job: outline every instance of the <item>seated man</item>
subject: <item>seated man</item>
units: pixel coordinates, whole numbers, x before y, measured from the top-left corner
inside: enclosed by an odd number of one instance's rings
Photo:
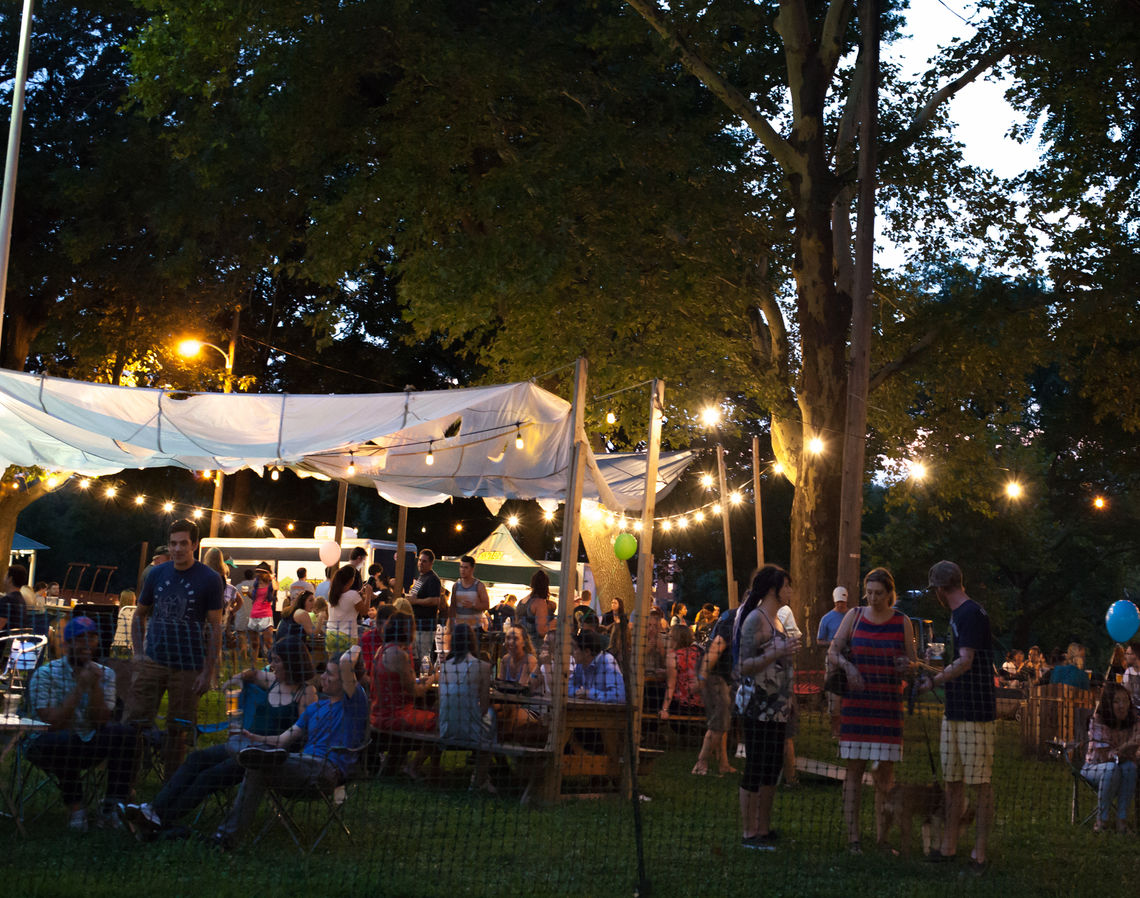
[[[279,760],[265,757],[268,753],[256,748],[246,749],[238,758],[247,769],[233,807],[215,834],[214,843],[225,850],[233,847],[253,821],[267,785],[287,791],[303,792],[316,788],[333,789],[342,782],[355,762],[357,756],[350,750],[363,744],[368,722],[369,703],[365,690],[359,685],[356,674],[356,664],[360,656],[360,646],[352,646],[334,661],[329,661],[320,677],[320,691],[325,697],[308,706],[295,724],[277,736],[249,736],[269,746],[282,748],[304,737],[299,751]]]
[[[570,652],[575,663],[569,679],[569,694],[571,698],[604,702],[621,703],[626,701],[624,680],[618,663],[609,653],[602,651],[603,637],[595,631],[584,630],[575,635]]]
[[[33,675],[29,687],[30,702],[36,716],[51,727],[50,731],[29,737],[28,760],[58,779],[63,800],[71,813],[68,827],[77,831],[86,831],[87,823],[80,772],[107,760],[108,764],[107,787],[98,820],[98,825],[115,827],[118,822],[113,812],[116,803],[128,798],[137,745],[136,731],[124,725],[108,722],[116,697],[114,670],[92,661],[100,642],[98,626],[91,618],[80,616],[69,621],[64,629],[65,656],[43,666]]]

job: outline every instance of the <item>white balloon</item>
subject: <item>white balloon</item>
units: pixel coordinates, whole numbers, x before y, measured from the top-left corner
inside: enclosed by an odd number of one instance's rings
[[[326,568],[334,565],[338,565],[341,557],[341,546],[334,540],[327,540],[320,545],[319,550],[319,556],[322,563]]]

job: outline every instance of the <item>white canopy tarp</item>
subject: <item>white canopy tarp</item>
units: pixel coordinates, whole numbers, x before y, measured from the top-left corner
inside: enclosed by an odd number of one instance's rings
[[[0,463],[103,476],[128,468],[171,466],[225,471],[278,465],[377,488],[388,500],[415,508],[454,496],[564,499],[571,454],[573,421],[570,403],[528,382],[448,390],[383,394],[313,395],[178,392],[82,382],[0,370]],[[640,509],[644,490],[645,460],[641,455],[595,456],[588,454],[584,495],[616,510]],[[662,459],[657,496],[667,493],[693,456],[685,451]]]

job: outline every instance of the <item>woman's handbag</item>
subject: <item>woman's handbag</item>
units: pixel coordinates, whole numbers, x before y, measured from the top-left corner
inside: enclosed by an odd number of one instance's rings
[[[822,688],[827,692],[840,696],[845,695],[848,690],[848,684],[847,675],[845,669],[841,667],[836,667],[829,672],[826,677]]]
[[[770,692],[765,689],[763,684],[757,684],[752,677],[745,676],[741,680],[735,696],[735,711],[742,717],[761,722],[777,721],[782,722],[787,720],[789,710],[787,697],[780,692]]]
[[[849,690],[848,678],[845,668],[841,666],[836,666],[827,674],[822,688],[827,692],[840,696],[847,694]],[[840,654],[843,659],[849,660],[851,633],[858,624],[859,619],[862,615],[862,608],[859,606],[851,631],[847,636],[847,644]]]

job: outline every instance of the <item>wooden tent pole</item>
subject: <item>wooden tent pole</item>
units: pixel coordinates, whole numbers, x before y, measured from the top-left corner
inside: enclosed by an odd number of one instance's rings
[[[642,709],[645,678],[645,665],[647,657],[646,636],[653,599],[653,532],[664,399],[664,382],[654,378],[651,389],[647,443],[647,466],[639,545],[637,588],[637,608],[633,626],[633,663],[630,669],[629,693],[626,698],[633,706],[633,722],[632,729],[635,745],[630,757],[639,758]],[[628,765],[623,781],[623,788],[628,778]]]
[[[394,576],[397,584],[396,598],[404,595],[404,580],[406,545],[406,535],[408,511],[407,507],[401,505],[398,510],[397,545]]]
[[[543,789],[545,801],[557,801],[561,791],[562,767],[562,749],[565,743],[566,716],[572,611],[576,577],[579,539],[579,523],[586,450],[584,419],[587,373],[587,360],[579,357],[576,365],[572,412],[571,441],[572,448],[565,504],[561,550],[562,554],[557,619],[557,645],[552,661],[551,722],[548,746],[551,752]]]
[[[763,567],[765,563],[764,556],[763,533],[759,452],[759,438],[754,436],[752,440],[753,483],[757,569]]]
[[[335,530],[334,540],[340,546],[343,534],[347,500],[348,485],[347,481],[340,481],[338,493]]]

